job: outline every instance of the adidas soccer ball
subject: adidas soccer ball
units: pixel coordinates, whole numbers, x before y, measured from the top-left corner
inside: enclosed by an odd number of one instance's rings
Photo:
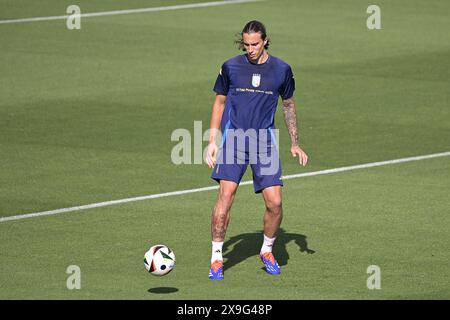
[[[168,247],[164,245],[154,245],[145,253],[144,258],[144,265],[147,271],[152,274],[156,276],[162,276],[168,274],[174,268],[175,262],[175,255],[173,251]]]

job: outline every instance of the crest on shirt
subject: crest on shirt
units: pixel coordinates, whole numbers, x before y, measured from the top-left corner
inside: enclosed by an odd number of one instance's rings
[[[255,87],[259,87],[261,78],[261,75],[259,74],[253,74],[252,79],[252,86]]]

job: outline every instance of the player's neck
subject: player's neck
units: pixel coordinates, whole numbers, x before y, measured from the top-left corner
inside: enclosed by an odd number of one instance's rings
[[[250,58],[248,58],[251,63],[256,64],[263,64],[268,60],[269,56],[268,52],[265,49],[260,56],[255,60],[250,60]]]

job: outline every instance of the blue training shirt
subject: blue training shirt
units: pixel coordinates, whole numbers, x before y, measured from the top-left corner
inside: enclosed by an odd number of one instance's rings
[[[261,64],[255,64],[250,62],[246,54],[240,55],[228,60],[223,64],[214,86],[214,91],[218,94],[224,95],[227,97],[221,123],[222,133],[226,135],[226,130],[230,128],[247,130],[248,129],[271,129],[275,128],[274,121],[279,96],[284,100],[292,97],[295,89],[295,83],[293,74],[290,66],[285,62],[273,56],[269,55],[267,61]]]

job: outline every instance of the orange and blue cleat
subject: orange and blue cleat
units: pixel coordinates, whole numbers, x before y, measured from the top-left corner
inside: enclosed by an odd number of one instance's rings
[[[209,278],[213,280],[222,280],[224,279],[223,270],[223,261],[221,260],[215,260],[211,265],[211,266],[209,274]]]
[[[266,272],[272,275],[275,275],[280,274],[280,268],[272,253],[270,252],[260,253],[260,257],[265,266]]]

